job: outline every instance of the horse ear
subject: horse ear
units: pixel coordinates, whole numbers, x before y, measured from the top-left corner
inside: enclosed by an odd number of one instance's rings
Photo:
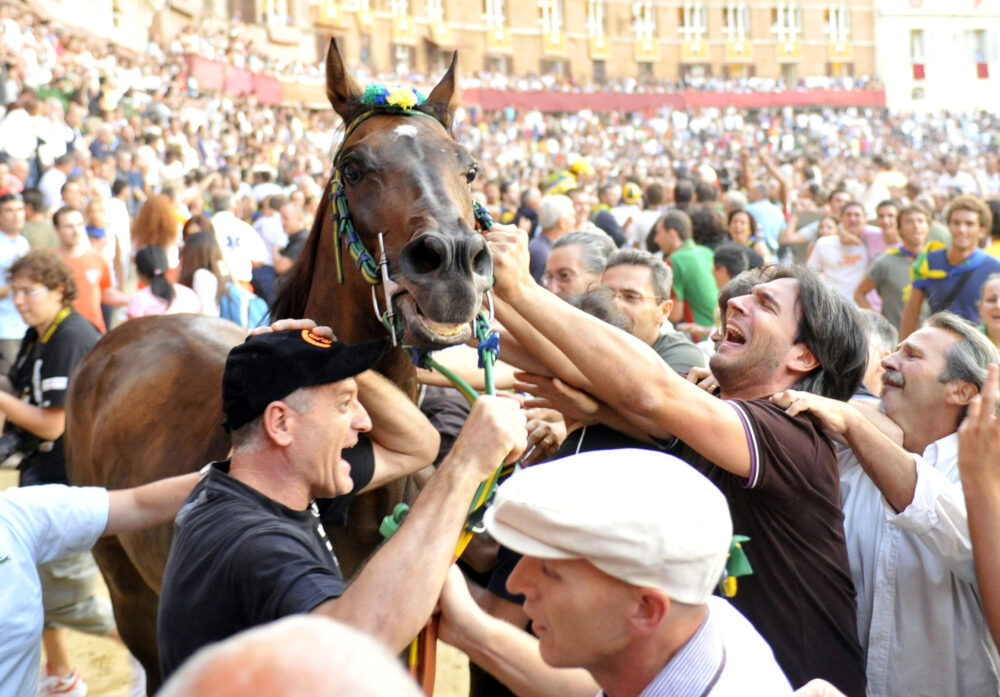
[[[345,122],[349,122],[356,111],[362,95],[360,87],[346,71],[335,39],[331,39],[326,60],[327,83],[326,88],[328,99],[334,109]]]
[[[455,52],[448,70],[431,92],[421,109],[426,112],[431,114],[441,122],[446,130],[450,130],[454,111],[458,105],[458,94],[456,88],[457,51]]]

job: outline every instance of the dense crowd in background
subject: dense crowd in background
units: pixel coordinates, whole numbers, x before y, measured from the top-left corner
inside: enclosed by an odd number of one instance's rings
[[[777,263],[810,268],[865,314],[871,345],[861,398],[880,394],[880,361],[929,314],[947,309],[972,322],[996,346],[1000,339],[1000,116],[984,113],[905,114],[870,108],[648,110],[634,113],[578,111],[572,114],[462,106],[454,113],[453,134],[479,162],[471,193],[496,220],[528,232],[531,272],[537,282],[573,304],[603,307],[603,318],[643,340],[680,375],[704,366],[720,336],[719,291],[743,272]],[[205,90],[187,77],[184,55],[192,53],[238,67],[291,78],[319,78],[322,69],[268,57],[233,23],[197,31],[190,26],[169,42],[152,41],[140,56],[37,15],[19,3],[0,3],[0,214],[1,269],[45,267],[37,253],[52,252],[75,275],[75,310],[102,332],[137,316],[192,312],[223,317],[250,328],[261,322],[309,237],[344,125],[333,111],[259,105],[252,99]],[[623,78],[598,87],[553,76],[511,76],[485,70],[462,80],[466,86],[526,90],[665,92],[680,88],[724,91],[784,89],[781,81],[696,79],[680,84]],[[20,284],[0,311],[0,373],[15,363],[27,326],[13,321],[36,292]],[[796,89],[878,87],[877,79],[804,78]],[[537,443],[539,456],[570,442],[561,416]],[[359,77],[429,84],[434,76],[370,74],[362,69]],[[649,268],[640,289],[627,285],[628,269]],[[604,286],[608,298],[586,297],[593,286]]]

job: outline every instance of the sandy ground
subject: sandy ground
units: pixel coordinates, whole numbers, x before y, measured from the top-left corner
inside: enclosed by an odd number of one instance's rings
[[[69,631],[68,636],[71,655],[89,687],[89,697],[124,697],[129,693],[131,670],[126,650],[122,645],[110,639]],[[439,642],[437,675],[434,693],[435,697],[468,697],[468,661],[463,653]],[[0,469],[0,491],[17,483],[17,472],[10,469]],[[106,589],[101,582],[100,592],[106,594]]]

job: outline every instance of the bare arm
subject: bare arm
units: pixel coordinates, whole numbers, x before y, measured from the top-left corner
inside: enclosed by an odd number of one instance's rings
[[[902,340],[918,329],[921,310],[924,298],[924,294],[922,290],[916,287],[912,287],[910,297],[904,309],[901,320],[900,331],[900,340]]]
[[[129,294],[123,292],[117,289],[111,287],[102,291],[101,302],[107,305],[116,306],[124,306],[128,304],[129,300]]]
[[[6,392],[0,391],[0,409],[9,421],[38,437],[46,441],[51,441],[60,437],[65,429],[65,407],[41,407],[29,404]]]
[[[431,615],[451,564],[455,546],[477,487],[498,465],[515,461],[525,445],[525,418],[514,401],[496,397],[479,397],[452,450],[429,480],[400,528],[376,553],[340,597],[320,604],[314,611],[373,634],[395,651],[401,650],[416,634]]]
[[[844,437],[864,470],[872,480],[895,511],[903,511],[913,500],[917,482],[917,470],[913,455],[906,451],[864,414],[850,404],[808,393],[789,390],[775,394],[771,399],[785,408],[789,415],[793,416],[806,411],[824,428],[834,434]]]
[[[779,198],[783,209],[787,208],[789,187],[787,181],[773,161],[768,155],[761,158],[763,165],[770,175],[778,181],[779,187]]]
[[[440,364],[454,372],[476,390],[485,390],[485,379],[483,369],[479,367],[479,358],[478,351],[470,346],[461,345],[434,353],[434,359]],[[510,389],[514,381],[514,368],[504,361],[500,360],[494,363],[492,372],[494,385],[497,389]],[[417,373],[419,383],[449,387],[452,386],[446,377],[437,371],[418,368]],[[501,341],[501,354],[505,353],[509,345]]]
[[[109,491],[109,518],[103,535],[114,535],[150,527],[173,519],[198,480],[198,473],[196,472],[157,481],[141,486],[123,490]]]
[[[369,435],[374,450],[375,468],[371,482],[365,487],[364,491],[379,487],[389,482],[417,471],[431,464],[437,456],[440,444],[440,435],[413,402],[398,388],[381,375],[370,370],[356,376],[359,400],[368,412],[372,422],[372,429]]]
[[[439,629],[441,639],[465,652],[471,660],[491,674],[519,697],[593,697],[600,689],[589,673],[582,669],[552,668],[541,659],[536,638],[508,622],[491,616],[478,607],[470,595],[464,578],[457,567],[452,567],[441,597],[441,621]]]
[[[858,285],[854,292],[853,297],[855,302],[860,309],[871,309],[871,306],[866,297],[868,293],[876,288],[875,281],[866,275]]]
[[[563,381],[587,392],[641,428],[649,422],[656,424],[660,432],[675,435],[718,466],[740,476],[748,476],[750,471],[750,453],[744,429],[735,411],[727,404],[709,395],[680,377],[648,346],[640,340],[574,308],[535,284],[528,271],[526,237],[509,226],[494,226],[487,236],[493,253],[497,293],[532,327],[550,341],[571,364],[572,370],[553,365],[553,373]]]
[[[984,611],[994,642],[1000,641],[1000,586],[997,581],[1000,576],[1000,422],[993,409],[998,389],[998,368],[992,365],[981,395],[970,403],[967,415],[958,432],[959,444],[958,462],[967,508],[968,524],[972,542],[976,575]]]

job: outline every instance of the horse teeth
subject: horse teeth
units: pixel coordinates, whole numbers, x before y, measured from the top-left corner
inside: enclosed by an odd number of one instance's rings
[[[424,318],[425,324],[437,334],[447,336],[453,336],[459,333],[465,325],[457,324],[440,323]]]

